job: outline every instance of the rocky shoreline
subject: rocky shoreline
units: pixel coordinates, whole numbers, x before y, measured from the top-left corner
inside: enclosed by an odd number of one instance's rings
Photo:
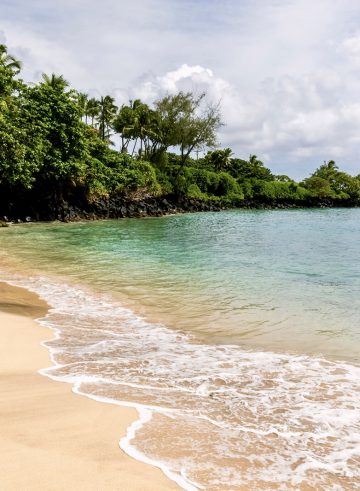
[[[94,198],[90,200],[61,200],[56,203],[51,200],[42,201],[37,203],[22,202],[18,203],[2,202],[0,208],[0,224],[31,222],[36,221],[59,221],[66,222],[82,220],[112,219],[125,218],[157,217],[169,214],[214,211],[237,208],[242,209],[277,209],[310,208],[355,207],[360,205],[349,200],[342,200],[316,199],[299,202],[259,200],[245,200],[235,203],[219,201],[206,201],[198,199],[182,198],[173,196],[159,197],[147,197],[143,199],[130,199],[123,196]]]

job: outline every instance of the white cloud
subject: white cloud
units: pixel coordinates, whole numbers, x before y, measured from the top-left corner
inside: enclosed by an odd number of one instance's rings
[[[233,85],[216,75],[207,67],[183,65],[176,70],[157,76],[149,74],[141,79],[131,90],[132,97],[140,97],[149,102],[166,94],[189,90],[200,92],[205,91],[212,102],[220,101],[223,117],[227,125],[221,133],[221,142],[223,146],[230,146],[239,154],[244,157],[251,153],[255,153],[274,166],[274,170],[280,173],[286,170],[297,177],[302,177],[325,159],[348,159],[353,156],[354,146],[360,143],[360,101],[346,102],[347,80],[341,80],[335,71],[328,70],[297,78],[287,76],[277,80],[269,79],[260,86],[255,86],[244,95]],[[281,155],[286,157],[287,168],[284,169],[279,161]],[[305,160],[308,166],[298,170],[296,164]],[[295,166],[292,173],[289,164]],[[355,166],[352,171],[357,171]]]
[[[0,40],[6,41],[11,52],[24,61],[24,78],[30,81],[37,80],[43,71],[61,73],[82,91],[114,94],[120,104],[137,96],[149,103],[163,94],[179,90],[206,91],[211,100],[220,101],[226,125],[220,135],[222,145],[231,146],[242,157],[254,152],[272,165],[276,172],[302,177],[325,159],[336,157],[345,169],[358,173],[360,103],[360,35],[359,31],[360,7],[358,0],[223,0],[212,1],[186,0],[105,0],[99,3],[94,0],[62,1],[37,0],[33,2],[22,0],[0,0],[2,17]]]
[[[67,78],[71,73],[71,79],[72,83],[81,82],[86,76],[86,72],[77,59],[74,58],[71,51],[60,44],[45,38],[29,30],[21,29],[17,26],[10,23],[2,23],[0,33],[2,42],[10,46],[12,53],[23,62],[23,67],[22,76],[25,80],[32,81],[36,81],[40,79],[42,73],[63,73]]]
[[[357,60],[360,60],[360,34],[356,34],[351,36],[344,39],[341,45],[343,49],[343,51],[349,55]]]

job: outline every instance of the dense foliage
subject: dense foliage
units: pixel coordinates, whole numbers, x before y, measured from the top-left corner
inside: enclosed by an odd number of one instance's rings
[[[76,190],[88,199],[104,196],[121,195],[135,199],[151,196],[170,195],[238,205],[245,202],[282,203],[310,205],[329,199],[332,203],[360,204],[360,179],[339,170],[334,161],[326,162],[300,184],[285,176],[276,176],[253,154],[246,160],[234,157],[230,148],[218,149],[216,135],[222,123],[218,106],[205,104],[205,94],[179,93],[154,101],[152,107],[137,99],[117,108],[114,98],[106,94],[98,100],[70,88],[63,76],[44,75],[39,83],[27,85],[19,78],[21,63],[8,53],[6,46],[0,44],[0,192],[6,197],[30,190],[38,196],[46,195],[55,201],[61,201]],[[209,149],[204,158],[194,158],[205,149]]]

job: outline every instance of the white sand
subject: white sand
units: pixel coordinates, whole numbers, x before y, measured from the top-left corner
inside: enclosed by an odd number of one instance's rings
[[[47,350],[40,346],[40,342],[52,337],[52,333],[35,322],[31,318],[43,315],[47,306],[29,291],[0,284],[0,480],[0,491],[87,490],[119,490],[158,491],[180,489],[177,485],[166,478],[160,470],[132,459],[122,452],[117,443],[125,435],[127,427],[138,417],[134,409],[103,404],[72,393],[70,384],[53,381],[37,373],[39,369],[49,366],[50,362]]]

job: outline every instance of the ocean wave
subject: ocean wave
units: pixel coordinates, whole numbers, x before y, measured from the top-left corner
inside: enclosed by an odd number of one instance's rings
[[[89,289],[63,284],[44,276],[23,277],[4,273],[1,279],[17,286],[22,286],[38,294],[52,306],[47,316],[37,321],[55,331],[54,339],[43,343],[49,350],[53,365],[40,371],[45,376],[72,383],[76,392],[101,401],[136,407],[140,416],[120,442],[121,448],[133,457],[161,468],[165,474],[185,489],[229,490],[250,487],[254,489],[360,489],[360,367],[354,364],[317,357],[247,350],[235,345],[208,345],[187,334],[169,329],[162,325],[149,323],[112,299],[111,295],[97,295]]]

